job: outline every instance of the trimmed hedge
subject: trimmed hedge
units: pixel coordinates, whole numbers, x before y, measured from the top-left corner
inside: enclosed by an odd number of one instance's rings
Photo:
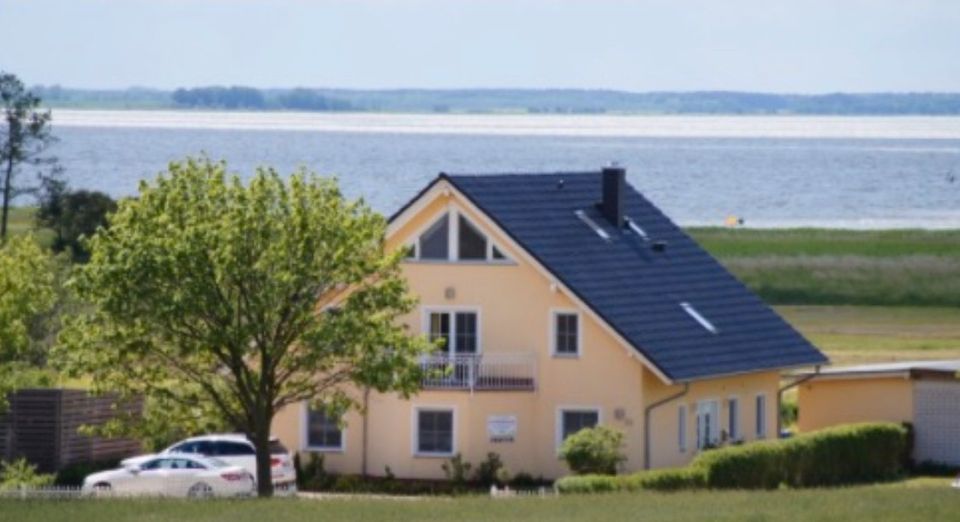
[[[705,478],[701,470],[693,468],[677,468],[646,471],[628,475],[615,476],[607,475],[584,475],[564,477],[555,483],[555,488],[561,493],[601,493],[623,491],[651,490],[660,491],[672,491],[703,488],[705,484]]]
[[[731,489],[774,489],[782,484],[792,487],[815,487],[889,480],[897,477],[903,470],[903,456],[907,450],[907,430],[899,425],[887,423],[849,425],[826,429],[788,439],[728,447],[702,453],[690,465],[703,471],[707,487]]]
[[[644,490],[671,491],[703,488],[726,489],[774,489],[784,485],[797,488],[842,485],[896,479],[903,471],[904,456],[909,453],[908,430],[903,426],[887,423],[872,423],[842,426],[800,435],[790,439],[758,442],[706,451],[702,453],[686,468],[646,471],[624,476],[594,475],[568,476],[556,482],[555,487],[561,493],[596,493]]]

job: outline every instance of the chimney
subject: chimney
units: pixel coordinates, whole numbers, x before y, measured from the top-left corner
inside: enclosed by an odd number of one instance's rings
[[[619,166],[615,163],[602,169],[602,199],[599,206],[602,214],[606,219],[618,229],[623,228],[624,216],[625,172],[625,168]]]

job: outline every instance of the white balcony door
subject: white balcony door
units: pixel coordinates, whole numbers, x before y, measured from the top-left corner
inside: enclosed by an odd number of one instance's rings
[[[479,353],[479,321],[477,312],[469,311],[433,311],[429,313],[428,331],[431,341],[444,340],[444,346],[443,351],[450,355],[473,355]]]

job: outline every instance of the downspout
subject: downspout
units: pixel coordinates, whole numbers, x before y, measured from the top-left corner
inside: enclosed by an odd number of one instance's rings
[[[777,400],[777,438],[779,438],[782,430],[782,421],[783,421],[781,413],[782,397],[783,393],[788,390],[798,386],[818,376],[820,372],[821,366],[819,365],[815,365],[813,373],[800,378],[778,389]]]
[[[682,397],[688,393],[689,389],[689,381],[684,386],[683,390],[675,394],[662,399],[647,406],[644,411],[644,444],[643,453],[644,469],[650,469],[650,454],[651,442],[650,435],[651,415],[654,409],[674,400]]]

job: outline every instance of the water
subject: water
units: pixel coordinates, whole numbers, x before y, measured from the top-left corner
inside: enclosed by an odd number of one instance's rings
[[[61,140],[54,149],[74,187],[102,190],[116,197],[135,194],[140,179],[153,177],[171,160],[204,153],[215,159],[227,159],[231,169],[248,176],[258,165],[270,165],[285,173],[301,165],[324,174],[336,174],[349,197],[361,196],[385,214],[397,209],[439,172],[489,172],[595,170],[613,159],[628,167],[629,180],[680,224],[721,224],[727,215],[743,216],[749,226],[791,226],[960,228],[960,118],[890,117],[703,117],[343,114],[289,113],[217,113],[158,111],[58,111],[54,113],[55,133]]]

